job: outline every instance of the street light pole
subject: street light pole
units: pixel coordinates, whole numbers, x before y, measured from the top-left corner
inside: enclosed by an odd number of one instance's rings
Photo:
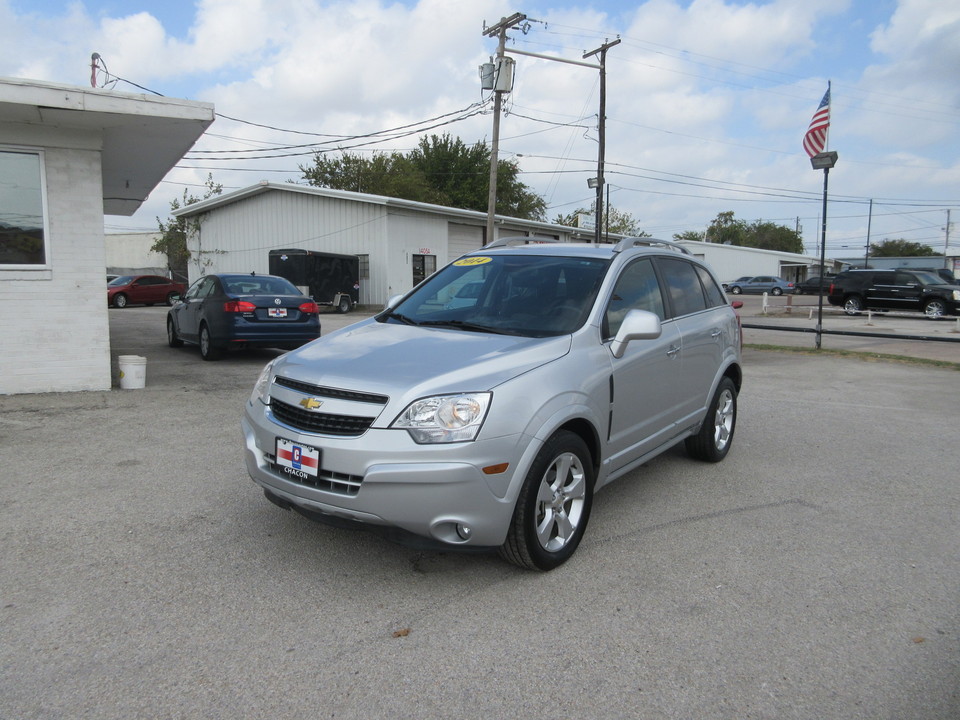
[[[839,155],[836,151],[820,152],[810,158],[813,170],[822,169],[824,173],[822,208],[821,246],[820,259],[821,272],[819,286],[818,317],[816,329],[816,349],[821,349],[822,330],[824,277],[827,218],[828,183],[829,170],[835,166]]]

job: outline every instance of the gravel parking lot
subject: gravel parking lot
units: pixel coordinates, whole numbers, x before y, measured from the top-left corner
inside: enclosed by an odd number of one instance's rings
[[[170,349],[165,343],[164,307],[110,310],[112,354],[148,357],[145,389],[0,397],[0,534],[0,718],[523,718],[869,719],[955,720],[960,714],[960,456],[956,440],[960,374],[950,369],[807,354],[747,350],[738,429],[729,458],[717,466],[693,462],[678,448],[598,493],[589,529],[574,559],[549,574],[524,573],[493,556],[414,551],[367,533],[319,526],[268,503],[242,467],[240,413],[262,364],[278,353],[260,350],[203,363],[196,348]],[[361,316],[322,315],[324,332]]]

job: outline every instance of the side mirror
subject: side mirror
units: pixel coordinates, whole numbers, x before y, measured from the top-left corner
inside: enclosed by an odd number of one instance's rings
[[[629,342],[634,340],[653,339],[660,337],[662,331],[660,319],[656,314],[643,310],[633,309],[628,311],[611,345],[611,352],[616,359],[622,357]]]
[[[175,292],[170,294],[174,303],[182,302],[182,297],[180,293]]]
[[[388,299],[384,306],[384,310],[389,310],[396,306],[402,298],[403,296],[402,294],[398,294],[393,296]]]

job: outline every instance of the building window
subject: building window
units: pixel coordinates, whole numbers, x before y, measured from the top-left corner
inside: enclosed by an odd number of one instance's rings
[[[370,276],[369,271],[369,254],[358,254],[357,256],[359,260],[359,278],[364,279],[369,279]]]
[[[48,264],[48,254],[45,237],[44,188],[42,166],[42,155],[36,151],[17,151],[0,149],[0,266],[44,266]]]

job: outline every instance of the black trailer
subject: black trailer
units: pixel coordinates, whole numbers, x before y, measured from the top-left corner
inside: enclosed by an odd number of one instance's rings
[[[286,249],[269,251],[269,272],[287,279],[310,295],[319,305],[333,306],[340,313],[346,313],[359,302],[359,260],[357,256],[298,249]]]

